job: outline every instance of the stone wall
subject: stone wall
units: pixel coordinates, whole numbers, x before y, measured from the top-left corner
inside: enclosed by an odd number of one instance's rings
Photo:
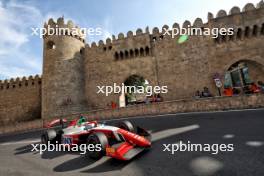
[[[11,123],[32,120],[41,118],[41,78],[37,77],[32,77],[20,79],[12,80],[14,79],[8,80],[3,81],[5,82],[0,82],[0,125],[6,125]]]
[[[182,26],[176,23],[171,27],[180,29],[189,26],[201,28],[234,28],[234,35],[230,36],[225,36],[219,35],[216,39],[211,36],[190,36],[186,42],[181,44],[178,43],[179,36],[164,35],[164,28],[168,29],[169,25],[164,25],[162,29],[157,28],[153,28],[151,33],[147,27],[144,31],[138,28],[135,33],[129,31],[126,36],[122,33],[111,39],[107,39],[105,43],[101,40],[98,44],[94,43],[90,46],[86,44],[84,57],[85,85],[85,91],[89,109],[97,109],[106,108],[110,102],[119,102],[118,98],[120,94],[114,94],[107,96],[95,93],[99,90],[95,86],[119,84],[123,83],[125,79],[132,75],[136,74],[143,77],[150,82],[151,85],[168,86],[168,94],[162,94],[165,101],[171,101],[181,99],[187,99],[193,96],[196,90],[202,90],[204,86],[209,88],[213,95],[218,95],[218,91],[213,79],[213,75],[219,73],[222,83],[224,82],[224,76],[230,66],[238,62],[244,62],[248,64],[249,72],[252,82],[264,81],[264,51],[262,46],[264,45],[264,10],[263,1],[255,7],[253,4],[248,4],[241,10],[237,7],[233,7],[228,14],[223,10],[219,11],[215,18],[210,12],[208,18],[208,22],[204,23],[199,17],[192,23],[186,20]],[[143,54],[136,55],[136,50],[140,51],[142,48]],[[150,53],[145,52],[147,47]],[[221,91],[223,92],[223,86]]]
[[[247,109],[264,108],[264,94],[254,94],[256,95],[251,95],[228,97],[209,98],[195,99],[191,99],[172,101],[163,102],[145,105],[146,104],[137,105],[113,110],[111,109],[105,109],[94,111],[85,112],[64,116],[64,118],[71,119],[77,118],[81,114],[85,115],[90,120],[101,120],[99,121],[114,119],[130,117],[145,116],[150,116],[155,115],[175,113],[196,112],[220,111],[227,110]],[[37,120],[24,123],[15,123],[10,126],[4,126],[0,127],[0,134],[7,133],[22,131],[29,131],[33,129],[37,129],[42,128],[44,124],[55,118],[61,118],[62,116],[58,117],[53,117],[53,118]]]
[[[130,36],[126,39],[121,35],[117,40],[112,43],[108,43],[106,46],[100,45],[98,47],[93,45],[85,48],[84,66],[85,74],[85,87],[86,97],[89,109],[95,109],[106,108],[108,103],[109,105],[111,101],[118,102],[119,94],[110,94],[109,96],[105,96],[105,94],[97,94],[98,89],[97,86],[111,86],[115,83],[120,86],[124,83],[127,78],[132,75],[138,75],[143,77],[149,81],[152,86],[157,85],[156,70],[156,61],[151,52],[149,34],[140,33],[139,36]],[[140,54],[140,50],[145,49],[146,47],[150,49],[148,53],[144,50]],[[125,55],[129,53],[129,56],[129,58]],[[116,58],[115,54],[118,54],[118,58]],[[132,53],[133,51],[133,55],[130,55]]]
[[[215,97],[211,98],[191,99],[186,99],[174,101],[169,101],[157,103],[150,104],[146,105],[147,104],[141,104],[124,108],[119,108],[114,110],[110,109],[105,109],[94,111],[80,113],[87,116],[91,120],[95,119],[98,120],[111,119],[128,117],[132,117],[148,115],[156,115],[174,113],[198,112],[219,111],[232,110],[243,109],[247,109],[264,108],[264,94],[255,94],[253,95],[249,95],[229,97]],[[78,117],[79,114],[70,115],[64,117],[71,119]]]

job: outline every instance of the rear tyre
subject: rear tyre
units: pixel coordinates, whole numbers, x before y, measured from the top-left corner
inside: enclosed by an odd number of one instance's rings
[[[108,145],[108,140],[105,134],[101,132],[96,133],[92,134],[88,137],[87,141],[87,145],[92,144],[94,145],[94,149],[93,151],[89,151],[87,148],[87,152],[86,155],[91,158],[97,160],[103,157],[106,153],[106,148]],[[98,146],[100,145],[101,146],[101,150],[99,150]]]
[[[135,132],[135,130],[133,125],[129,120],[128,122],[127,120],[122,122],[117,126],[120,128],[130,132]]]
[[[41,143],[44,144],[48,144],[48,141],[50,141],[50,143],[54,143],[55,145],[56,141],[57,139],[58,141],[58,136],[56,131],[54,129],[50,129],[46,131],[41,135]],[[60,142],[59,140],[58,142]]]

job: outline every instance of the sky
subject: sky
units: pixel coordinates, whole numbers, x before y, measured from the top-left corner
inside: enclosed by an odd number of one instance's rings
[[[185,20],[193,21],[198,17],[203,19],[203,22],[207,22],[207,13],[211,12],[215,15],[221,8],[228,12],[234,6],[238,6],[241,10],[246,3],[251,3],[256,4],[261,0],[169,0],[73,0],[47,0],[43,1],[39,0],[0,0],[0,80],[39,74],[42,75],[42,70],[43,40],[39,37],[32,34],[32,28],[39,28],[43,26],[44,22],[51,18],[56,18],[64,16],[65,20],[71,20],[80,27],[89,28],[102,28],[102,35],[98,36],[88,36],[87,43],[102,40],[122,32],[125,34],[130,30],[134,32],[139,28],[145,29],[149,25],[150,31],[154,27],[158,27],[161,29],[164,24],[171,26],[176,22],[182,25]]]

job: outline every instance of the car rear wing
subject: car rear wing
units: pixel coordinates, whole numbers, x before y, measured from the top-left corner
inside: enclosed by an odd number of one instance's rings
[[[65,128],[67,125],[67,121],[68,123],[67,119],[57,119],[53,120],[49,122],[48,122],[42,126],[44,127],[42,128],[53,128],[60,127]]]

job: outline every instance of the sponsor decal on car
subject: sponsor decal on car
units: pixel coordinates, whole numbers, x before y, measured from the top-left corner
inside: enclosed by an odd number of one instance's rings
[[[70,137],[63,137],[62,139],[62,143],[65,144],[72,144],[72,138]]]
[[[106,148],[106,153],[115,153],[115,148],[109,147]]]

